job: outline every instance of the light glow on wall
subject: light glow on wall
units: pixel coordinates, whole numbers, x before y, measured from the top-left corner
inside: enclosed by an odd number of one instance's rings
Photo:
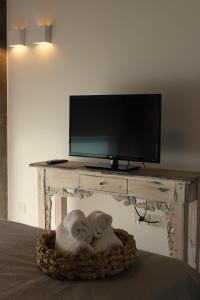
[[[38,44],[37,44],[34,49],[38,57],[44,59],[49,59],[53,57],[55,53],[55,46],[53,44],[45,42],[43,42]]]
[[[47,26],[52,26],[53,20],[51,17],[48,17],[44,18],[40,18],[40,19],[36,21],[36,23],[38,26],[42,26],[46,25]]]
[[[18,51],[22,51],[23,50],[26,48],[25,46],[20,44],[15,44],[17,45],[11,45],[10,48],[14,48]]]
[[[23,52],[23,54],[27,51],[27,47],[23,45],[17,45],[10,47],[12,48],[11,51],[13,53],[18,53],[22,54]]]
[[[54,46],[50,43],[46,42],[42,42],[38,43],[34,43],[37,45],[37,48],[45,49],[49,49],[53,47]]]

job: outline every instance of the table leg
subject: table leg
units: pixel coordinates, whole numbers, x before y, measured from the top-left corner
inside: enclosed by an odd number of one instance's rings
[[[196,267],[199,272],[200,272],[200,180],[198,183],[197,201],[197,238],[196,255]]]
[[[51,222],[52,206],[52,196],[54,195],[46,195],[45,216],[45,228],[49,230],[51,229]]]
[[[38,171],[38,226],[41,228],[45,228],[45,205],[46,201],[45,196],[45,169],[43,169],[39,168]]]
[[[64,218],[67,213],[67,197],[63,197],[58,195],[55,195],[55,221],[56,229],[57,227],[61,222]]]
[[[176,186],[175,196],[174,203],[174,218],[173,222],[174,238],[173,257],[183,260],[184,259],[187,240],[187,238],[185,234],[185,221],[186,223],[185,214],[185,206],[186,196],[187,196],[185,184],[181,183],[177,183]]]
[[[188,264],[194,268],[198,267],[196,266],[197,260],[196,261],[197,243],[197,204],[198,204],[197,200],[189,203],[189,208],[188,227],[188,255],[187,259]]]

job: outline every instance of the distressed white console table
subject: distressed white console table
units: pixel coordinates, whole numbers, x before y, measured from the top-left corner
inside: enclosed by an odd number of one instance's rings
[[[55,165],[48,165],[44,162],[30,164],[30,166],[38,168],[38,190],[39,194],[38,201],[38,208],[39,226],[51,229],[51,217],[52,197],[56,195],[56,224],[60,222],[67,211],[67,197],[74,196],[83,198],[91,196],[94,192],[100,192],[109,193],[116,200],[127,206],[131,205],[140,208],[145,208],[150,211],[159,210],[163,211],[166,216],[168,242],[170,255],[176,258],[182,259],[186,261],[193,267],[199,270],[200,246],[200,173],[184,171],[178,171],[154,169],[141,169],[129,172],[104,171],[87,169],[84,163],[75,162],[71,162]]]

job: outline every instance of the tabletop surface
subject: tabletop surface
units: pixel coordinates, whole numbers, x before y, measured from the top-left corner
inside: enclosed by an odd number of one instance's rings
[[[39,162],[31,163],[29,166],[31,167],[44,168],[49,168],[67,170],[81,170],[89,172],[97,172],[100,174],[124,176],[128,177],[143,176],[160,178],[176,180],[188,182],[192,182],[200,180],[200,172],[187,171],[179,170],[159,169],[145,168],[141,168],[136,170],[132,170],[127,172],[106,170],[93,169],[89,169],[86,167],[89,163],[86,162],[70,161],[63,163],[56,164],[52,165],[47,164],[47,163],[48,162],[44,161],[43,162]]]

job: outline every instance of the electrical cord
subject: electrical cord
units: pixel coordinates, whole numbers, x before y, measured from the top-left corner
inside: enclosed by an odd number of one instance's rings
[[[145,212],[143,216],[140,215],[136,207],[134,207],[137,214],[139,218],[138,220],[140,224],[140,222],[145,222],[151,224],[159,223],[159,221],[149,221],[145,219],[147,211],[147,200],[146,203]]]

